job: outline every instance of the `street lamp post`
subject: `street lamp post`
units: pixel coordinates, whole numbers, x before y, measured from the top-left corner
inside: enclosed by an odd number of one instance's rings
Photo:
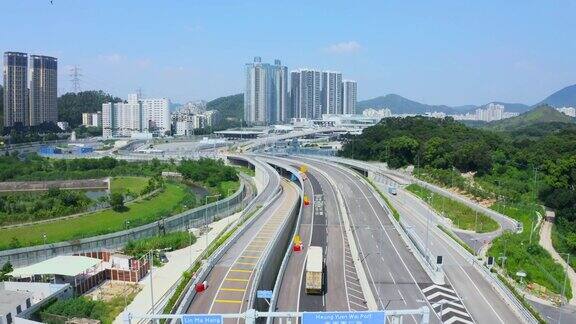
[[[47,238],[47,234],[45,233],[43,233],[42,235],[43,241],[44,246],[46,243]]]
[[[427,213],[426,218],[426,249],[427,257],[428,259],[429,251],[429,230],[430,224],[429,226],[430,221],[430,217],[429,213]],[[431,209],[431,196],[432,195],[428,196],[428,204]]]

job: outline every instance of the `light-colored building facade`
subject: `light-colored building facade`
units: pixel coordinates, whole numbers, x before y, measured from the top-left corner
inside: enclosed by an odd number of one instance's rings
[[[357,82],[350,80],[342,80],[342,114],[356,114],[357,94]]]
[[[574,107],[560,107],[562,108],[557,108],[558,111],[563,113],[571,117],[576,117],[576,108]]]
[[[205,126],[208,127],[215,127],[219,124],[220,120],[220,115],[219,111],[215,110],[210,110],[206,111],[202,114],[205,118]]]
[[[324,71],[322,74],[322,114],[342,114],[342,75],[340,72]]]
[[[288,84],[287,68],[281,64],[280,60],[275,60],[274,65],[262,62],[260,57],[255,57],[253,63],[246,64],[246,83],[244,97],[244,119],[248,124],[265,125],[282,121],[286,119],[287,112],[289,108],[287,91]]]
[[[102,113],[103,112],[99,111],[95,113],[82,113],[82,125],[86,127],[102,127]]]
[[[29,121],[28,82],[28,54],[16,52],[4,52],[3,66],[4,92],[3,96],[4,116],[4,127],[10,127],[20,123],[23,126],[29,126]]]
[[[371,108],[367,108],[369,109],[365,109],[362,113],[362,115],[366,117],[370,117],[383,118],[392,117],[392,113],[390,109],[386,108],[385,108],[378,110]]]
[[[56,123],[58,118],[57,101],[57,67],[58,63],[56,58],[47,56],[35,55],[30,55],[30,78],[29,105],[30,109],[29,114],[30,121],[28,125],[33,126],[41,124],[45,122],[51,122]]]
[[[300,69],[291,72],[291,96],[293,113],[295,118],[317,119],[321,118],[322,112],[322,87],[321,72],[319,71],[308,69]]]
[[[503,116],[505,108],[504,106],[500,104],[491,103],[482,108],[480,108],[476,109],[477,120],[485,121],[487,122],[499,120],[503,119]]]
[[[170,100],[166,98],[152,98],[148,99],[142,99],[143,119],[143,130],[146,131],[159,133],[160,135],[164,135],[165,133],[170,131]]]
[[[169,109],[170,101],[167,99],[147,99],[141,100],[137,94],[130,94],[126,103],[106,103],[102,105],[102,119],[103,137],[107,137],[120,136],[124,137],[131,136],[136,133],[154,133],[163,136],[168,131],[170,131],[170,120]]]

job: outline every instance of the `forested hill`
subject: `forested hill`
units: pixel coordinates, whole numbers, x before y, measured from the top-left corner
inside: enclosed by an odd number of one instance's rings
[[[365,129],[361,135],[351,136],[345,141],[341,155],[347,157],[364,160],[375,160],[385,162],[395,168],[410,165],[419,165],[428,174],[435,174],[444,179],[454,179],[454,169],[463,172],[475,171],[474,182],[482,184],[519,204],[534,203],[534,190],[539,192],[539,204],[543,204],[556,210],[556,235],[555,248],[563,253],[576,254],[576,128],[571,124],[562,123],[560,127],[545,127],[553,124],[536,124],[510,132],[498,132],[468,127],[449,118],[441,119],[418,117],[385,118],[379,124]],[[532,184],[537,173],[538,185]]]
[[[82,113],[87,112],[94,112],[101,111],[103,103],[110,102],[121,102],[121,99],[108,94],[100,90],[101,91],[90,90],[92,91],[86,91],[75,93],[66,93],[58,98],[58,121],[67,121],[70,125],[70,127],[74,128],[78,126],[82,123]]]
[[[365,160],[376,160],[388,162],[390,166],[395,168],[413,164],[428,165],[438,168],[450,168],[454,166],[464,172],[471,171],[488,172],[493,164],[490,157],[490,152],[501,148],[504,144],[500,136],[494,133],[468,127],[461,123],[455,121],[451,118],[439,119],[417,116],[404,118],[385,118],[379,124],[365,129],[361,135],[349,139],[345,144],[341,152],[342,156]]]
[[[215,99],[207,103],[207,110],[217,110],[222,114],[223,120],[222,124],[219,128],[239,127],[243,116],[244,94],[236,94]]]
[[[564,114],[549,106],[543,105],[515,117],[500,120],[488,123],[482,126],[484,127],[482,128],[499,131],[514,131],[537,124],[558,123],[575,123],[576,119]]]

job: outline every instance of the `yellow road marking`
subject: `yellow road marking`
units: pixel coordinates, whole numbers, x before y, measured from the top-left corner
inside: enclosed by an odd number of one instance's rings
[[[255,259],[259,259],[259,256],[246,256],[242,255],[241,257],[240,255],[240,258],[244,258]]]
[[[231,272],[238,272],[247,273],[251,273],[252,271],[252,270],[236,269],[230,269]]]
[[[246,289],[238,288],[220,288],[221,291],[227,291],[240,292],[244,292],[245,290]]]
[[[242,303],[242,300],[235,300],[221,299],[218,299],[214,300],[214,302],[219,303],[231,303],[238,304]]]
[[[225,278],[225,281],[240,282],[246,282],[250,281],[248,279],[232,278]]]
[[[245,252],[257,253],[261,253],[263,251],[261,250],[245,250]]]
[[[246,262],[236,262],[236,264],[243,265],[248,265],[252,266],[257,264],[256,263]]]

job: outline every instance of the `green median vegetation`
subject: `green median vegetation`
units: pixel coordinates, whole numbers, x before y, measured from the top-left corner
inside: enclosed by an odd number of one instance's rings
[[[498,223],[489,217],[479,212],[475,211],[462,203],[455,201],[444,196],[433,192],[416,184],[410,184],[405,188],[409,191],[413,193],[427,203],[438,213],[448,218],[452,221],[453,225],[460,229],[474,231],[478,233],[492,232],[498,229],[499,227]]]

